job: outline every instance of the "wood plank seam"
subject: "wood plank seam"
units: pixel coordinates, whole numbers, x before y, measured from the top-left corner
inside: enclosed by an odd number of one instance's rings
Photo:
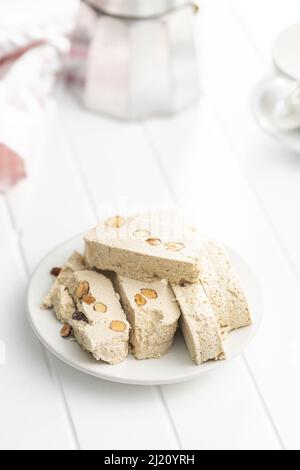
[[[268,407],[267,403],[257,382],[256,378],[244,353],[242,353],[242,358],[248,373],[252,381],[264,408],[267,416],[283,450],[285,449],[282,439]],[[265,221],[274,237],[275,241],[278,245],[280,251],[282,248],[282,244],[278,235],[270,220],[266,211],[257,193],[253,188],[250,181],[241,167],[238,157],[234,157],[237,162],[243,177],[251,193],[255,199]],[[217,111],[217,107],[210,96],[206,96],[211,108],[215,119],[219,124],[219,128],[232,150],[232,156],[239,153],[233,142],[229,133],[226,128],[226,122],[225,124]],[[288,259],[289,266],[292,267]],[[292,271],[293,275],[295,274],[293,269]],[[285,254],[285,250],[281,251]]]
[[[73,441],[74,450],[80,450],[80,446],[76,430],[74,424],[73,420],[65,395],[58,371],[57,371],[51,355],[41,343],[39,342],[46,365],[50,376],[61,402],[62,408],[64,411],[66,420],[69,426],[69,431]],[[29,281],[30,275],[25,255],[20,238],[20,231],[16,227],[13,213],[10,206],[9,202],[5,195],[3,198],[4,203],[11,225],[12,230],[15,232],[17,241],[17,249],[21,259],[27,278]]]
[[[275,422],[269,409],[261,391],[259,387],[253,372],[246,357],[244,353],[242,353],[242,358],[245,365],[247,369],[248,373],[252,379],[256,391],[260,398],[264,408],[267,416],[270,422],[278,440],[280,444],[281,448],[281,450],[286,450],[286,449],[280,434],[278,430]]]
[[[253,36],[248,28],[246,23],[239,13],[235,6],[232,2],[232,0],[227,0],[228,8],[229,12],[230,12],[233,19],[240,27],[240,28],[246,37],[248,41],[261,63],[266,64],[266,61],[264,55],[260,49]]]
[[[228,0],[234,21],[240,26],[240,28],[244,34],[247,41],[257,57],[264,65],[264,66],[269,67],[268,62],[260,49],[246,23],[237,10],[235,5],[232,2],[232,0]],[[300,278],[300,274],[297,268],[284,244],[284,243],[271,220],[265,207],[257,192],[251,187],[251,183],[249,180],[248,183],[252,190],[253,194],[255,193],[256,198],[264,214],[269,226],[271,229],[289,265],[291,270],[299,282]],[[248,179],[241,165],[239,165],[246,179]],[[220,115],[216,112],[214,112],[216,116]],[[228,133],[228,137],[231,141],[231,139]],[[238,149],[235,150],[238,152]]]
[[[164,394],[163,390],[161,386],[157,386],[156,388],[163,405],[164,408],[167,414],[169,422],[172,427],[173,433],[175,437],[178,446],[178,450],[184,450],[178,431],[174,420],[169,407],[167,403],[167,400]]]
[[[299,273],[296,266],[271,218],[268,213],[267,209],[258,192],[252,185],[250,180],[244,170],[239,158],[235,158],[246,182],[257,202],[263,216],[273,235],[274,239],[283,255],[290,270],[292,276],[295,277],[297,284],[299,281]],[[227,0],[227,2],[232,19],[237,25],[241,32],[244,36],[244,40],[247,41],[250,47],[253,51],[258,61],[266,66],[267,71],[269,67],[269,64],[256,41],[245,20],[240,14],[236,7],[232,2],[232,0]],[[227,140],[231,146],[233,152],[237,157],[242,151],[234,143],[231,135],[227,128],[227,125],[225,121],[218,112],[218,107],[212,96],[208,96],[208,100],[212,107],[216,120],[218,120]],[[253,377],[253,381],[256,389],[260,396],[265,409],[282,448],[284,450],[285,446],[281,437],[278,429],[267,404],[260,389],[254,374],[245,355],[243,353],[243,359],[250,373]]]

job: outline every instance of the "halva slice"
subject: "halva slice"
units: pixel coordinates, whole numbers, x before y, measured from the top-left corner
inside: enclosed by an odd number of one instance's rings
[[[183,285],[172,285],[178,303],[181,310],[180,325],[188,350],[193,361],[198,365],[209,360],[216,360],[225,359],[225,354],[222,341],[221,333],[215,315],[214,311],[200,282],[196,283]]]
[[[177,329],[178,320],[180,316],[180,310],[176,301],[172,290],[166,281],[146,282],[138,281],[118,275],[116,275],[115,285],[116,289],[120,296],[121,302],[131,326],[130,337],[130,341],[133,353],[137,359],[159,358],[166,353],[172,345],[174,336]]]
[[[44,299],[43,308],[53,308],[58,320],[64,324],[64,332],[60,335],[67,337],[65,332],[67,326],[71,327],[74,336],[83,349],[89,352],[98,360],[102,360],[111,364],[115,364],[124,360],[128,353],[129,325],[113,287],[111,280],[99,273],[87,270],[83,257],[75,252],[59,272],[50,291]]]
[[[224,287],[219,281],[218,276],[210,259],[207,252],[202,252],[202,271],[200,277],[200,281],[215,314],[218,323],[221,328],[226,327],[227,329],[229,320],[228,315],[229,310],[228,305],[229,300],[227,291]]]
[[[198,280],[201,267],[200,262],[201,255],[198,241],[192,232],[181,228],[160,223],[154,223],[150,220],[139,217],[127,217],[115,216],[99,223],[97,227],[88,232],[85,238],[85,257],[89,266],[102,270],[108,270],[113,271],[123,276],[143,281],[151,281],[159,279],[165,279],[176,284],[182,281],[194,282]]]
[[[101,273],[85,270],[83,271],[78,271],[74,273],[74,282],[69,290],[76,304],[76,309],[68,323],[72,327],[74,336],[83,349],[91,353],[96,360],[101,360],[111,364],[116,364],[124,360],[128,354],[128,343],[130,326],[116,294],[111,281]]]
[[[251,315],[245,294],[235,273],[230,259],[225,250],[221,245],[212,240],[208,239],[203,244],[215,271],[220,288],[225,292],[224,298],[227,305],[226,314],[222,319],[221,326],[228,329],[227,331],[240,328],[251,324]]]
[[[75,251],[70,257],[62,268],[54,268],[51,272],[57,274],[49,292],[48,292],[43,301],[42,308],[47,309],[54,308],[56,314],[59,321],[67,322],[71,312],[72,314],[72,304],[74,309],[74,303],[67,289],[67,287],[73,282],[73,272],[86,269],[86,265],[83,256],[79,253]]]

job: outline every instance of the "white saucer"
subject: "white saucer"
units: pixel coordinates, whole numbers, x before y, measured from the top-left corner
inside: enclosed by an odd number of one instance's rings
[[[34,273],[31,279],[28,292],[27,304],[29,321],[35,333],[42,343],[55,355],[69,365],[85,373],[110,381],[122,383],[144,385],[169,384],[184,381],[198,377],[205,372],[224,365],[227,361],[213,361],[197,366],[191,361],[181,334],[177,334],[173,347],[169,353],[159,360],[152,360],[138,361],[131,355],[121,364],[114,366],[98,362],[80,348],[77,343],[68,339],[62,339],[59,334],[61,327],[52,311],[42,310],[40,307],[42,299],[49,289],[52,281],[49,272],[54,266],[62,266],[73,250],[83,251],[82,235],[79,235],[63,244],[46,256]],[[226,341],[225,346],[228,360],[242,352],[255,335],[262,318],[263,306],[261,289],[253,273],[247,264],[234,250],[227,248],[248,298],[253,318],[253,325],[230,333]]]

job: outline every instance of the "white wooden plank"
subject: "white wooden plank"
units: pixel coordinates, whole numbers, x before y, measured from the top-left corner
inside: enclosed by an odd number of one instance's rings
[[[148,387],[113,384],[91,377],[85,377],[80,373],[69,368],[59,365],[59,369],[64,378],[64,386],[72,412],[73,418],[77,426],[78,437],[82,448],[86,450],[103,449],[113,450],[118,449],[124,450],[133,449],[178,449],[179,445],[171,429],[169,421],[156,387]]]
[[[265,220],[259,207],[239,169],[233,151],[220,129],[219,124],[204,98],[199,106],[191,109],[169,121],[162,121],[147,125],[147,131],[163,162],[167,174],[180,201],[184,204],[193,203],[195,208],[194,217],[200,228],[223,240],[240,251],[253,267],[262,285],[266,303],[265,320],[259,333],[249,349],[247,355],[261,390],[285,444],[289,447],[300,445],[290,417],[295,410],[300,387],[299,377],[295,374],[294,365],[291,360],[291,352],[295,346],[300,321],[297,312],[299,305],[296,280],[276,242],[273,234]],[[289,321],[282,323],[282,314],[289,311]],[[286,385],[292,391],[292,397],[286,395]],[[285,378],[278,384],[278,374]],[[188,130],[190,134],[187,141],[184,131]],[[256,437],[263,442],[265,434]],[[282,396],[288,401],[283,405]],[[295,339],[291,343],[291,335]],[[288,352],[282,355],[283,350]]]
[[[31,331],[26,318],[25,309],[25,296],[27,284],[26,274],[17,247],[17,237],[11,226],[3,198],[0,197],[0,256],[1,260],[0,275],[0,283],[3,288],[1,296],[0,367],[1,396],[0,405],[0,448],[4,450],[34,449],[74,449],[74,443],[62,403],[59,389],[52,380],[50,372],[47,367],[45,356],[42,347]]]
[[[257,396],[253,384],[250,380],[241,358],[237,358],[223,367],[209,373],[197,380],[187,383],[180,384],[172,387],[164,387],[164,394],[181,438],[184,449],[227,450],[250,450],[279,449],[280,446],[272,431],[263,406]]]
[[[57,118],[55,108],[50,116],[45,116],[43,123],[39,125],[39,131],[36,135],[28,173],[28,178],[8,194],[8,200],[11,207],[16,226],[19,233],[21,242],[26,254],[29,270],[33,269],[45,254],[59,244],[79,233],[86,231],[94,223],[95,219],[79,175],[65,142],[63,136],[56,123]]]
[[[268,8],[271,2],[252,2],[234,3],[236,14],[232,17],[226,8],[226,2],[213,1],[206,3],[206,37],[211,46],[211,50],[205,52],[206,73],[205,90],[215,107],[219,118],[223,123],[235,149],[241,167],[272,227],[289,261],[290,270],[286,263],[279,263],[275,254],[279,251],[271,241],[271,231],[267,229],[266,249],[260,251],[260,265],[264,262],[267,269],[264,276],[269,300],[269,312],[272,312],[272,324],[264,323],[265,335],[259,347],[251,347],[250,362],[287,448],[299,448],[300,444],[297,431],[294,424],[300,385],[299,377],[295,372],[295,364],[300,364],[297,354],[299,343],[298,329],[299,325],[298,283],[293,280],[292,271],[299,279],[299,225],[296,221],[300,199],[299,186],[299,157],[286,151],[259,130],[251,114],[249,106],[252,90],[259,79],[269,72],[269,61],[261,62],[259,52],[269,57],[274,36],[290,22],[296,22],[299,14],[297,3],[292,1],[280,1]],[[220,53],[220,44],[218,39],[222,35],[222,50],[226,51],[226,57]],[[222,89],[217,75],[222,69]],[[262,15],[258,21],[255,14],[261,11]],[[260,356],[263,349],[266,362]],[[281,378],[278,385],[278,374]],[[286,315],[283,322],[282,315]]]
[[[42,162],[38,170],[31,173],[26,185],[20,186],[10,195],[10,203],[15,220],[21,236],[21,242],[30,271],[41,257],[57,244],[95,224],[96,219],[74,160],[66,142],[61,125],[56,119],[46,123],[47,132],[41,133],[41,138],[35,145]],[[106,447],[115,448],[176,448],[178,444],[155,388],[143,389],[106,383],[92,379],[52,359],[60,378],[79,440],[81,448],[101,449]],[[104,161],[97,158],[91,161],[85,160],[92,173],[100,176],[111,189],[107,194],[103,191],[102,196],[108,198],[115,193],[113,177],[108,180],[110,172],[106,174],[103,170]],[[85,129],[76,129],[84,146],[83,156],[101,150],[100,142],[91,140],[89,135],[85,139]],[[118,157],[123,159],[124,142],[109,156],[111,174],[118,166]],[[134,195],[135,187],[122,185],[126,195]],[[134,426],[140,431],[132,435],[128,426],[134,416]],[[114,124],[111,124],[109,135],[112,143],[116,138]],[[120,180],[126,182],[126,176],[123,169],[123,176]],[[25,188],[33,195],[27,198]],[[99,422],[103,431],[99,433]],[[88,120],[85,128],[90,129]],[[96,184],[102,188],[101,181]]]
[[[300,198],[299,183],[299,158],[283,148],[275,141],[261,131],[255,122],[250,109],[252,93],[258,81],[265,75],[270,73],[270,64],[261,60],[258,51],[263,49],[265,36],[268,35],[268,54],[271,58],[271,45],[275,29],[281,29],[278,23],[281,16],[283,28],[288,20],[292,21],[292,16],[296,17],[297,10],[293,1],[288,2],[288,8],[284,2],[276,2],[274,14],[268,16],[263,8],[264,28],[265,33],[262,39],[255,36],[256,24],[252,23],[252,28],[244,30],[244,22],[238,24],[239,16],[231,17],[224,6],[226,2],[221,2],[214,0],[206,5],[205,33],[210,46],[210,51],[204,50],[206,68],[204,84],[205,91],[214,103],[219,117],[222,121],[239,155],[239,160],[245,173],[287,253],[296,273],[300,276],[300,251],[298,242],[300,234],[299,224],[295,224],[295,214],[297,214]],[[251,9],[248,2],[243,2],[249,15],[245,14],[245,20],[249,21]],[[220,54],[220,45],[218,37],[223,34],[222,49],[223,53]],[[222,82],[220,85],[219,74],[222,69]],[[225,34],[229,27],[231,34]],[[251,16],[254,22],[254,11]],[[274,20],[276,27],[272,27]],[[240,12],[245,11],[240,7]],[[236,1],[235,7],[239,6]]]
[[[226,106],[225,102],[232,99],[233,87],[239,98],[226,118],[229,131],[235,142],[240,154],[241,161],[250,181],[267,213],[272,224],[287,254],[296,274],[300,277],[300,255],[299,242],[300,229],[299,224],[295,223],[295,214],[297,214],[300,200],[299,177],[299,156],[288,151],[274,140],[260,132],[245,107],[240,105],[250,98],[250,94],[257,82],[262,76],[270,73],[271,54],[273,42],[279,32],[300,18],[299,3],[293,0],[283,1],[279,0],[273,7],[271,16],[267,14],[271,6],[271,1],[263,2],[260,22],[255,23],[255,14],[258,2],[246,2],[242,9],[239,2],[233,1],[232,4],[237,12],[236,18],[238,24],[233,24],[233,31],[245,28],[246,34],[239,43],[237,61],[242,55],[248,57],[248,61],[242,69],[238,69],[234,74],[230,66],[227,71],[225,79],[227,83],[232,82],[227,96],[223,98],[222,108]],[[259,61],[257,57],[261,52],[266,60],[259,65],[260,75],[256,72]],[[244,123],[243,127],[237,131],[234,122]],[[242,99],[241,82],[247,91]]]
[[[265,0],[261,1],[257,0],[230,0],[228,5],[232,7],[232,11],[235,17],[242,25],[257,53],[266,60],[268,64],[271,62],[271,53],[274,40],[280,32],[290,25],[300,21],[300,15],[299,2],[296,0],[279,0],[275,1],[269,0]]]
[[[139,201],[149,207],[155,199],[155,203],[173,203],[170,192],[166,193],[166,186],[158,169],[149,164],[153,157],[147,146],[141,130],[133,133],[134,124],[114,124],[99,117],[91,119],[85,111],[75,112],[72,101],[64,99],[65,105],[63,111],[65,125],[74,144],[74,151],[78,156],[82,168],[87,168],[85,175],[88,186],[92,189],[91,196],[95,206],[105,197],[117,202],[119,196],[130,195],[130,200],[133,204]],[[180,387],[166,387],[165,397],[168,405],[169,401],[168,391],[174,390],[170,406],[170,411],[176,422],[178,432],[185,447],[190,448],[196,443],[193,437],[194,428],[194,410],[184,403],[189,401],[189,394],[194,390],[194,398],[204,403],[210,409],[218,409],[219,419],[223,423],[218,434],[212,432],[211,420],[204,420],[202,428],[197,429],[198,446],[205,445],[217,448],[225,445],[222,433],[226,433],[228,446],[243,447],[247,435],[237,433],[235,429],[227,429],[228,413],[230,409],[237,420],[237,427],[243,427],[246,420],[254,430],[256,422],[261,422],[261,434],[250,432],[248,446],[258,447],[263,443],[274,448],[279,445],[271,429],[251,380],[247,375],[243,364],[238,360],[231,367],[236,377],[240,377],[239,391],[227,376],[228,397],[227,407],[224,411],[219,399],[219,391],[223,386],[224,375],[217,375],[212,383],[202,390],[198,380],[194,385],[186,384]],[[194,172],[193,162],[195,155],[188,150],[193,148],[194,135],[186,121],[180,121],[181,125],[173,129],[177,136],[171,134],[172,127],[168,125],[169,120],[163,120],[162,126],[155,126],[158,135],[167,131],[164,142],[173,141],[174,146],[167,156],[166,172],[171,175],[177,174],[175,186],[187,192],[191,191],[185,177],[188,167]],[[104,182],[100,185],[96,184],[95,174],[89,170],[97,159],[98,153],[101,148],[105,149],[102,157],[107,156],[103,168]],[[242,415],[235,413],[235,403],[239,401],[239,395],[255,406],[246,408]],[[121,159],[110,143],[112,130],[118,133],[118,142],[122,151]],[[118,180],[118,184],[111,188],[112,175],[119,166],[123,177]],[[129,188],[135,188],[137,180],[141,188],[135,193],[131,193]],[[197,186],[203,177],[197,172],[193,178],[197,180]],[[177,419],[178,414],[182,414],[184,409],[186,420]],[[219,198],[215,198],[216,210],[220,207]],[[87,137],[83,141],[80,137],[80,131]],[[141,170],[145,177],[140,181]],[[207,218],[210,218],[211,211],[207,211]],[[205,203],[201,207],[205,212]],[[181,158],[183,150],[185,159]],[[185,426],[190,421],[190,427]],[[185,393],[185,386],[189,392]],[[202,147],[202,152],[207,147]],[[181,172],[184,176],[181,180]],[[208,176],[204,173],[203,178]]]
[[[78,160],[79,167],[83,175],[95,209],[100,217],[105,207],[117,212],[147,210],[161,204],[166,204],[170,203],[169,193],[163,181],[159,170],[153,161],[153,155],[145,140],[142,132],[137,124],[130,122],[114,120],[86,110],[71,95],[67,94],[61,95],[62,115],[65,129],[68,135],[71,147]]]

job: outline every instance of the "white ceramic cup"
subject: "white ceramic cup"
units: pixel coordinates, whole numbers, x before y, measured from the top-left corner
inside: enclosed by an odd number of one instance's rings
[[[257,119],[262,127],[272,134],[297,132],[297,152],[299,147],[300,115],[300,23],[291,26],[279,34],[275,41],[273,48],[273,60],[275,73],[270,77],[261,81],[255,91],[254,96],[254,108]]]
[[[273,84],[274,88],[280,82],[281,91],[278,95],[277,114],[278,127],[282,130],[290,131],[291,130],[300,129],[300,22],[289,27],[281,32],[275,41],[273,49],[273,61],[275,66],[276,76]]]
[[[289,27],[279,34],[279,35],[275,41],[273,49],[273,60],[276,67],[278,71],[282,73],[291,79],[298,81],[300,81],[300,22]]]

